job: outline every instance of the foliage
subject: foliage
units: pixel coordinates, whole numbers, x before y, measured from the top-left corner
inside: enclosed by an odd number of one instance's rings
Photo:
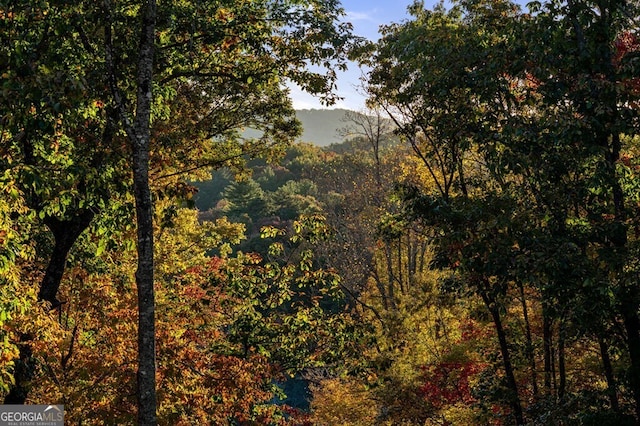
[[[629,170],[617,164],[631,164],[621,142],[637,134],[635,79],[638,70],[631,63],[636,51],[634,38],[629,36],[633,6],[613,2],[598,5],[598,14],[585,2],[531,4],[534,14],[523,14],[515,4],[499,1],[463,1],[446,10],[442,5],[428,11],[418,1],[409,9],[414,19],[385,27],[382,39],[358,52],[361,62],[373,67],[367,85],[371,104],[384,108],[398,126],[396,131],[408,141],[423,172],[406,174],[411,178],[397,188],[404,212],[389,216],[381,228],[389,238],[397,238],[409,222],[432,230],[436,266],[453,271],[444,287],[461,298],[478,297],[495,326],[504,378],[496,379],[493,400],[508,408],[517,425],[526,422],[523,404],[541,401],[536,364],[544,366],[544,391],[562,405],[570,386],[602,392],[601,384],[593,386],[586,379],[575,384],[568,366],[582,363],[577,342],[589,335],[591,348],[600,348],[609,402],[614,410],[623,414],[609,350],[627,352],[629,377],[636,376],[638,306],[635,281],[625,273],[634,269],[627,261],[636,241],[629,231],[637,216],[629,206]],[[623,327],[629,340],[602,338],[617,327]],[[632,378],[627,388],[638,402],[637,383]],[[435,380],[433,391],[450,389]],[[530,409],[534,420],[546,414]],[[571,409],[581,411],[579,396]],[[523,328],[523,334],[512,329],[515,323]]]
[[[409,7],[411,19],[383,27],[380,41],[358,45],[351,55],[370,68],[366,86],[372,111],[347,114],[343,135],[352,139],[325,149],[290,143],[300,132],[284,84],[293,81],[331,102],[335,65],[341,69],[352,41],[336,1],[159,2],[147,47],[156,49],[148,78],[136,79],[143,58],[139,34],[144,8],[121,2],[0,2],[1,125],[0,258],[0,386],[7,397],[26,397],[28,402],[62,402],[73,423],[134,423],[137,414],[135,324],[139,317],[135,279],[154,277],[159,423],[176,424],[459,424],[636,423],[640,412],[640,296],[637,280],[639,246],[638,117],[639,89],[637,4],[625,2],[531,2],[528,13],[504,0],[464,0],[426,10],[422,1]],[[279,384],[291,377],[313,383],[310,413],[286,406]],[[155,265],[136,274],[135,226],[147,212]],[[190,183],[224,167],[207,212],[191,210],[196,188]],[[133,193],[131,159],[141,145],[146,176],[149,194]],[[154,201],[134,215],[134,200]]]
[[[313,388],[312,421],[318,425],[333,425],[337,424],[357,426],[375,424],[378,420],[378,408],[374,397],[364,384],[354,380],[334,378],[325,380],[320,384]]]
[[[300,2],[243,1],[239,3],[211,2],[159,3],[151,0],[139,6],[118,2],[38,2],[0,2],[3,41],[0,56],[3,72],[2,109],[3,170],[8,181],[15,181],[26,204],[51,231],[55,241],[38,296],[56,308],[63,303],[57,297],[70,251],[96,215],[107,214],[114,199],[122,200],[133,188],[138,232],[138,269],[136,275],[139,304],[139,380],[150,382],[140,386],[140,423],[155,423],[154,368],[153,202],[149,180],[171,179],[165,188],[154,187],[159,198],[189,195],[189,187],[170,178],[185,173],[197,178],[201,169],[225,165],[241,170],[247,157],[272,157],[299,132],[283,81],[290,80],[331,103],[335,67],[344,68],[343,51],[350,41],[349,25],[337,23],[342,12],[336,1]],[[261,132],[257,137],[241,138],[240,128],[247,125]],[[308,69],[309,64],[327,70],[326,74]],[[16,380],[15,388],[23,388],[23,380]]]
[[[256,254],[232,253],[231,246],[243,238],[243,226],[223,220],[199,224],[195,210],[179,209],[170,224],[156,230],[158,344],[159,422],[174,424],[249,422],[274,425],[285,420],[282,409],[268,402],[279,392],[273,383],[307,368],[334,362],[349,345],[350,318],[340,308],[335,273],[314,268],[305,242],[324,237],[325,229],[318,218],[309,218],[297,223],[290,237],[300,256],[286,251],[292,262],[264,261]],[[17,330],[32,335],[31,345],[37,366],[29,401],[62,401],[68,420],[100,425],[107,418],[124,424],[135,420],[135,343],[128,337],[135,332],[136,302],[130,270],[136,265],[134,251],[108,247],[98,258],[93,255],[98,241],[85,237],[72,255],[79,264],[69,270],[69,281],[64,292],[65,305],[60,317],[44,308],[37,316],[33,312],[15,317],[21,323]],[[219,255],[209,256],[213,248]]]

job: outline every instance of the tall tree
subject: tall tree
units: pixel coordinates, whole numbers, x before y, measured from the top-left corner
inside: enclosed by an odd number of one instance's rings
[[[429,174],[433,193],[422,198],[411,190],[404,194],[407,200],[421,200],[411,206],[408,220],[419,219],[429,226],[439,228],[436,239],[447,259],[444,266],[455,266],[461,282],[481,297],[493,320],[500,348],[508,392],[506,399],[517,424],[525,424],[503,313],[510,278],[505,258],[509,257],[514,237],[509,222],[514,219],[509,213],[509,201],[497,185],[466,166],[487,129],[499,127],[490,121],[501,113],[499,72],[505,68],[494,55],[508,44],[511,36],[507,23],[517,14],[517,8],[506,1],[461,3],[447,12],[441,5],[432,11],[425,10],[422,3],[417,2],[409,9],[415,20],[386,27],[372,57],[373,69],[369,77],[370,102],[380,105],[387,111]],[[471,188],[467,180],[475,174],[475,185]]]
[[[218,23],[223,23],[222,28],[211,27],[210,22],[196,23],[197,33],[182,34],[190,44],[184,44],[180,34],[170,35],[169,53],[161,58],[169,63],[160,68],[165,84],[176,79],[202,81],[227,77],[233,81],[238,77],[251,84],[256,77],[271,87],[280,77],[287,77],[312,92],[330,94],[331,78],[309,73],[300,65],[287,65],[288,60],[306,60],[327,67],[347,39],[334,25],[339,13],[336,2],[315,2],[311,5],[294,2],[271,3],[245,2],[248,4],[234,4],[233,9],[207,4],[207,8],[214,7]],[[119,90],[109,18],[113,9],[109,3],[104,3],[107,15],[106,48],[105,55],[109,80],[114,102],[121,114],[121,119],[132,147],[133,160],[132,165],[138,229],[138,269],[136,273],[139,318],[138,393],[139,404],[138,419],[141,424],[155,424],[155,354],[153,272],[153,216],[151,194],[149,188],[149,154],[154,82],[154,64],[158,11],[154,1],[148,1],[141,12],[141,33],[136,54],[138,59],[135,112],[127,111]],[[228,46],[229,58],[227,63],[218,58],[218,68],[204,62],[209,53]],[[216,35],[207,30],[231,30],[222,37],[222,46],[206,40]],[[236,63],[239,59],[255,61],[247,64],[254,69],[239,70]],[[300,37],[303,43],[291,53],[292,41],[285,36]],[[159,19],[168,19],[186,11],[178,8]],[[202,13],[197,5],[190,5],[193,12]],[[337,49],[323,50],[326,43]],[[192,50],[194,41],[202,51]],[[185,60],[188,56],[192,66],[187,66]],[[237,75],[244,70],[248,75]],[[264,78],[266,73],[272,81]],[[316,33],[314,38],[308,33]]]
[[[142,11],[141,30],[139,41],[136,85],[137,89],[133,121],[131,121],[123,103],[116,75],[114,50],[111,25],[113,21],[113,8],[109,0],[105,0],[105,54],[108,79],[115,105],[118,110],[131,146],[134,195],[136,210],[138,265],[135,275],[138,299],[138,368],[137,375],[138,425],[157,425],[155,322],[153,215],[153,204],[149,181],[149,157],[151,130],[151,118],[154,59],[157,6],[155,0],[149,0],[141,6]]]
[[[404,188],[408,215],[440,230],[437,240],[444,266],[453,267],[462,285],[481,297],[494,320],[510,392],[509,403],[517,424],[525,421],[507,327],[512,284],[527,285],[540,294],[544,319],[545,387],[551,389],[553,376],[559,375],[554,397],[562,405],[567,392],[567,344],[571,337],[590,335],[595,348],[605,329],[624,329],[624,340],[618,339],[629,355],[628,381],[638,410],[637,365],[638,305],[637,280],[633,278],[636,238],[629,230],[638,218],[627,202],[635,196],[621,166],[624,135],[637,135],[637,49],[630,33],[634,27],[635,5],[618,2],[532,3],[535,14],[525,15],[509,2],[463,1],[448,10],[425,11],[419,1],[411,8],[415,20],[388,27],[374,54],[364,57],[375,65],[369,79],[371,99],[395,115],[400,129],[428,170],[435,188]],[[608,371],[609,395],[615,391],[614,379]],[[603,364],[608,364],[606,350],[601,350]]]
[[[153,276],[152,197],[149,181],[149,167],[165,161],[167,171],[156,176],[194,171],[200,168],[242,164],[244,156],[265,155],[288,142],[299,130],[283,83],[290,80],[331,103],[335,68],[344,67],[343,53],[350,40],[348,24],[337,24],[342,12],[337,1],[272,1],[156,3],[152,1],[129,4],[108,1],[98,2],[45,2],[3,2],[0,7],[7,28],[2,61],[7,65],[3,110],[14,152],[23,156],[25,167],[11,171],[22,172],[21,181],[37,190],[32,205],[55,228],[65,229],[65,221],[78,219],[84,227],[109,197],[108,189],[90,184],[94,175],[113,185],[115,174],[96,173],[96,167],[116,167],[127,176],[121,160],[131,158],[139,236],[138,295],[140,299],[140,423],[155,424],[153,385]],[[60,184],[60,164],[70,166],[84,149],[91,154],[85,157],[96,160],[85,168],[74,168],[72,188],[53,197]],[[57,255],[63,268],[55,267],[55,285],[47,286],[40,296],[55,304],[66,255]],[[258,138],[242,139],[239,132],[244,125],[264,131]],[[83,228],[65,236],[64,249],[68,251]],[[308,63],[326,68],[326,74],[309,70]],[[130,146],[122,151],[122,128]],[[81,195],[86,193],[93,199],[103,199],[88,204]],[[187,130],[178,128],[178,121],[192,124]],[[205,148],[189,152],[195,141]],[[82,129],[89,125],[93,133],[87,138]]]

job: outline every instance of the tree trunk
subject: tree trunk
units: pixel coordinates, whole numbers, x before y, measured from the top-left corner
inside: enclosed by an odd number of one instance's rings
[[[532,390],[534,397],[537,397],[538,393],[537,375],[536,368],[536,363],[533,343],[532,338],[531,328],[529,320],[528,311],[523,284],[520,281],[518,284],[523,312],[523,316],[525,324],[526,344],[526,353],[531,371]]]
[[[405,294],[405,288],[404,284],[405,282],[403,260],[402,254],[403,249],[402,244],[402,235],[397,238],[397,259],[398,265],[397,270],[399,289],[400,294]]]
[[[612,409],[616,412],[620,412],[619,404],[617,396],[617,386],[616,384],[611,361],[608,351],[608,347],[603,337],[599,336],[598,340],[602,359],[604,372],[607,383],[607,389]]]
[[[558,339],[558,371],[559,375],[558,398],[560,402],[564,402],[566,391],[566,377],[565,354],[565,328],[564,323],[561,319],[559,326]]]
[[[142,10],[141,34],[138,52],[137,89],[135,115],[133,124],[123,101],[118,85],[116,67],[116,51],[111,33],[113,6],[109,0],[103,0],[105,15],[105,62],[108,80],[114,102],[132,148],[132,166],[136,212],[138,265],[135,276],[136,280],[138,303],[138,362],[137,381],[138,425],[157,425],[156,408],[156,383],[154,266],[153,217],[153,206],[149,182],[149,157],[151,113],[153,78],[153,67],[155,40],[156,6],[155,0],[148,0]]]
[[[544,385],[546,393],[550,396],[552,389],[553,364],[552,347],[553,344],[552,327],[553,322],[547,313],[543,313],[543,346],[544,368]]]
[[[39,290],[38,299],[49,302],[55,308],[60,305],[57,295],[64,272],[68,255],[76,240],[89,225],[95,214],[90,210],[83,210],[78,215],[66,220],[61,220],[54,217],[45,217],[44,222],[53,234],[55,242],[54,248],[52,254]]]
[[[389,308],[389,302],[385,286],[383,284],[377,271],[377,266],[374,266],[372,270],[373,270],[372,276],[374,280],[376,286],[380,294],[382,301],[384,310],[387,311]]]
[[[503,364],[508,387],[510,392],[509,399],[509,404],[513,412],[517,425],[524,425],[524,418],[518,391],[518,389],[512,364],[505,331],[503,327],[499,310],[494,300],[488,295],[486,291],[481,291],[481,295],[485,304],[491,313],[498,338],[501,353],[503,360]]]
[[[391,250],[390,243],[385,243],[385,254],[387,266],[387,273],[388,287],[387,292],[389,303],[390,308],[395,311],[397,308],[395,299],[394,284],[395,279],[393,271],[393,262]]]
[[[151,196],[148,179],[148,170],[143,165],[148,162],[148,150],[144,150],[140,142],[134,149],[134,190],[136,202],[138,264],[135,276],[138,294],[138,421],[139,425],[156,425],[156,419],[155,340],[155,316],[153,236],[152,205]]]
[[[417,252],[416,248],[412,242],[412,234],[410,228],[407,232],[407,270],[407,292],[413,287],[416,270]]]
[[[67,220],[61,220],[54,217],[45,217],[44,222],[53,234],[55,243],[45,274],[41,282],[38,297],[38,301],[48,301],[53,309],[59,307],[62,303],[58,300],[57,295],[65,269],[68,254],[78,238],[89,225],[94,216],[93,211],[83,209],[80,213]],[[35,362],[32,358],[32,350],[29,342],[32,337],[27,334],[22,334],[19,345],[19,358],[15,360],[14,377],[14,382],[4,400],[4,404],[24,404],[28,396],[30,386],[29,384],[35,373]]]
[[[155,314],[154,273],[153,207],[149,182],[149,155],[152,94],[156,12],[156,0],[148,0],[144,11],[139,49],[137,84],[137,98],[134,125],[127,127],[127,133],[132,146],[134,190],[136,208],[138,264],[135,277],[138,293],[138,369],[137,377],[138,424],[144,426],[157,424],[156,409],[156,391]]]
[[[629,298],[630,302],[623,303],[622,313],[625,329],[627,333],[627,344],[629,352],[630,362],[629,375],[631,388],[635,401],[635,411],[637,420],[640,421],[640,319],[637,313],[638,305]]]
[[[33,377],[36,368],[35,361],[32,357],[32,350],[31,346],[28,342],[32,337],[24,333],[20,338],[19,351],[19,357],[14,360],[14,370],[13,372],[14,382],[4,400],[4,404],[15,404],[20,405],[25,404],[30,388],[30,383]]]

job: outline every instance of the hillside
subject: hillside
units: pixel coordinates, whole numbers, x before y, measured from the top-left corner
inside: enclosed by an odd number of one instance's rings
[[[342,121],[347,110],[343,109],[313,109],[309,110],[300,110],[296,111],[297,117],[301,122],[303,127],[303,133],[298,141],[311,143],[318,146],[327,146],[333,143],[337,143],[342,142],[342,138],[337,134],[340,128],[345,127],[345,123]]]

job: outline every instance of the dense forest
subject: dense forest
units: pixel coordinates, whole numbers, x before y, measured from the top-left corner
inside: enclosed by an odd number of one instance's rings
[[[225,425],[634,425],[640,421],[640,5],[634,0],[549,0],[520,5],[504,0],[460,0],[430,8],[418,1],[409,8],[410,19],[382,27],[377,43],[353,36],[337,0],[143,1],[0,0],[0,167],[0,390],[5,404],[64,404],[66,424]],[[286,84],[293,82],[331,105],[336,74],[349,60],[364,66],[368,110],[359,112],[341,111],[341,131],[321,146],[297,142],[304,131],[290,102]]]

